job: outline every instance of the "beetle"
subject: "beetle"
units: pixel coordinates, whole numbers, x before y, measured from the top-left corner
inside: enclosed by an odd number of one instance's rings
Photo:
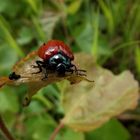
[[[75,65],[70,62],[74,60],[74,56],[69,46],[64,43],[63,41],[57,40],[51,40],[46,43],[43,44],[38,50],[38,55],[42,60],[43,61],[37,60],[36,63],[37,65],[32,66],[35,68],[39,68],[39,71],[33,74],[36,74],[42,72],[43,68],[46,69],[45,77],[43,79],[47,78],[47,70],[51,70],[51,71],[59,73],[57,74],[60,75],[65,75],[66,72],[71,72],[72,74],[75,70],[76,73],[78,73],[78,71],[82,71],[85,72],[85,70],[79,70],[77,69]]]
[[[43,44],[38,50],[38,56],[44,60],[47,60],[51,57],[56,54],[61,53],[66,56],[71,60],[74,60],[74,56],[69,46],[64,43],[63,41],[57,40],[52,40],[48,41],[49,42]]]
[[[18,75],[14,72],[18,71],[19,67],[26,62],[32,58],[36,57],[37,56],[41,58],[43,60],[39,60],[35,61],[36,63],[36,65],[32,65],[33,68],[37,68],[40,70],[37,72],[31,74],[36,74],[42,72],[44,68],[45,70],[45,75],[43,79],[46,79],[48,75],[47,72],[49,70],[52,72],[57,72],[57,74],[62,76],[65,75],[66,72],[71,72],[72,74],[75,70],[76,74],[78,74],[83,76],[87,76],[83,73],[77,73],[80,72],[86,72],[85,70],[81,70],[77,69],[77,67],[71,62],[74,60],[74,56],[69,46],[64,43],[63,41],[57,40],[51,40],[41,45],[39,49],[34,51],[30,53],[24,58],[22,59],[18,62],[16,64],[13,68],[13,72],[9,75],[9,79],[12,80],[18,80],[21,76],[22,75]]]

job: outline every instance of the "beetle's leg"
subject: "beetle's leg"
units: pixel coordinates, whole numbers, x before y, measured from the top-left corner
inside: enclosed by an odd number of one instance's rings
[[[66,72],[71,72],[72,75],[75,70],[71,69],[66,69]]]
[[[48,74],[46,69],[45,74],[45,75],[42,79],[42,80],[46,80],[48,78]]]
[[[44,62],[37,60],[36,63],[38,65],[32,65],[33,68],[39,68],[39,71],[34,73],[31,74],[37,74],[42,72],[42,68],[46,68],[46,64],[45,66]],[[48,78],[47,69],[45,72],[45,76],[41,79],[44,80]]]
[[[37,72],[31,73],[33,74],[37,74],[41,72],[42,72],[42,67],[44,66],[44,62],[37,60],[36,63],[38,65],[32,65],[33,68],[38,68],[40,70]]]
[[[77,68],[76,75],[82,76],[86,76],[86,74],[85,73],[81,73],[81,72],[85,72],[85,70],[78,70]],[[66,69],[66,72],[71,72],[72,75],[75,70],[71,69]]]
[[[31,66],[35,68],[42,67],[44,64],[44,62],[40,61],[41,60],[37,60],[35,63],[38,65],[33,65]]]
[[[78,75],[81,76],[88,76],[84,73],[81,73],[81,71],[79,72],[78,70]]]
[[[48,77],[48,76],[45,72],[45,76],[41,79],[43,81],[47,79]]]
[[[77,68],[74,64],[71,64],[71,67],[74,67],[74,70],[72,71],[75,71],[77,75],[84,76],[86,76],[85,71],[86,73],[86,70],[78,69]],[[81,73],[82,72],[84,73]]]
[[[86,70],[78,69],[77,70],[78,75],[83,76],[88,76],[84,73],[86,73]]]

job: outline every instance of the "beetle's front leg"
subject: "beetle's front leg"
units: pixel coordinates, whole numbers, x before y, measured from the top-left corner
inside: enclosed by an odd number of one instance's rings
[[[31,74],[37,74],[41,72],[42,72],[42,68],[44,67],[44,62],[37,60],[36,63],[38,65],[32,65],[33,68],[38,68],[40,70]]]
[[[48,77],[47,71],[45,71],[45,75],[42,79],[43,81],[47,79]]]
[[[77,68],[74,64],[70,64],[72,65],[70,66],[74,68],[73,73],[75,71],[76,74],[82,76],[86,76],[85,71],[86,73],[86,70],[78,69]]]
[[[45,66],[44,62],[37,60],[36,63],[38,65],[32,65],[33,68],[38,68],[40,70],[31,74],[37,74],[42,72],[44,67],[45,69],[45,76],[41,79],[44,80],[48,78],[48,76],[46,68],[46,64]]]

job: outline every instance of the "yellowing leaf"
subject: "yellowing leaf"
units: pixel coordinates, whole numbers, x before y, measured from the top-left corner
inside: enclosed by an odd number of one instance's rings
[[[77,62],[81,62],[80,66],[88,71],[88,75],[90,78],[95,80],[95,84],[84,81],[76,85],[69,85],[66,89],[63,94],[62,104],[64,108],[65,112],[65,116],[61,123],[63,123],[68,126],[74,129],[74,130],[83,131],[87,131],[98,128],[99,127],[106,122],[111,118],[118,115],[123,112],[129,109],[133,109],[136,107],[139,95],[138,94],[138,83],[134,78],[131,72],[129,71],[125,71],[118,75],[114,75],[113,73],[108,70],[95,65],[94,60],[90,55],[82,54],[78,54],[76,58],[77,58]],[[82,61],[80,61],[81,59],[82,57]]]
[[[15,85],[19,85],[24,83],[27,84],[28,88],[28,92],[24,99],[23,104],[25,106],[29,104],[32,96],[37,93],[38,90],[46,86],[55,82],[60,82],[58,81],[66,80],[70,81],[71,84],[79,83],[80,81],[85,80],[89,82],[94,82],[89,80],[84,76],[85,74],[84,72],[82,75],[82,71],[77,73],[75,72],[71,73],[69,72],[67,73],[63,76],[59,76],[57,73],[47,70],[48,77],[45,79],[44,80],[46,70],[43,70],[41,73],[35,74],[39,69],[38,68],[34,68],[33,65],[38,65],[34,62],[36,62],[36,60],[40,60],[40,58],[36,56],[36,51],[29,53],[25,58],[24,58],[17,63],[13,68],[13,72],[15,72],[15,74],[20,75],[20,78],[17,80],[11,80],[7,77],[4,77],[0,79],[0,87],[1,87],[6,84]]]
[[[45,33],[45,41],[47,37],[47,40],[51,39],[54,31],[54,29],[58,21],[64,16],[62,12],[58,11],[57,12],[52,10],[44,10],[44,11],[40,19],[40,22],[42,26],[43,30]]]

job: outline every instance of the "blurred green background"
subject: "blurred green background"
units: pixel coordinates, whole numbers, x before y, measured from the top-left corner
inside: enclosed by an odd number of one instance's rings
[[[69,44],[74,52],[79,52],[81,51],[86,52],[94,56],[98,64],[111,70],[116,74],[126,69],[130,69],[133,73],[138,81],[140,81],[140,4],[140,0],[60,0],[0,0],[0,72],[0,76],[7,76],[11,71],[13,65],[19,60],[33,50],[35,50],[44,42],[46,42],[50,39],[59,39]],[[0,113],[3,117],[8,127],[17,140],[47,140],[57,125],[58,120],[62,115],[63,111],[59,104],[59,90],[56,85],[51,85],[39,91],[38,95],[34,97],[32,102],[29,107],[25,108],[22,107],[21,102],[27,90],[26,86],[22,85],[17,87],[5,87],[0,90]],[[132,140],[140,140],[140,123],[138,120],[120,121],[113,119],[102,127],[94,131],[87,133],[78,133],[67,128],[63,129],[57,137],[57,140]],[[134,111],[139,117],[140,113],[140,109],[138,108]],[[6,140],[1,132],[0,134],[0,140]]]

